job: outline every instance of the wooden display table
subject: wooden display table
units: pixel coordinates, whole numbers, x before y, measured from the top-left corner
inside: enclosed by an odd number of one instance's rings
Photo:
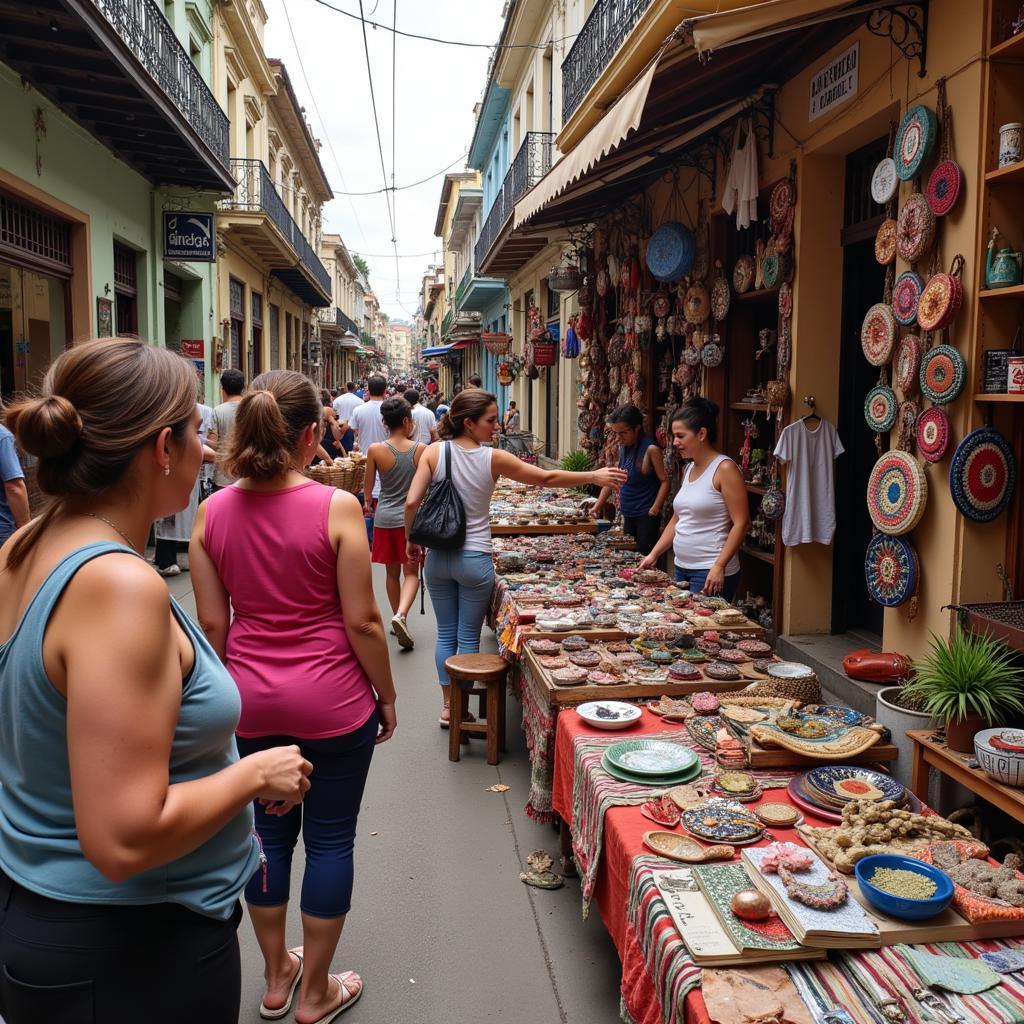
[[[1024,823],[1024,790],[1007,786],[994,780],[980,767],[970,768],[967,763],[974,760],[973,754],[962,754],[949,750],[944,740],[933,739],[938,735],[938,730],[917,730],[906,732],[914,745],[911,790],[924,803],[928,795],[929,767],[934,767],[1018,821]]]
[[[521,525],[507,524],[503,525],[491,524],[491,536],[540,535],[593,534],[597,532],[597,523],[592,521],[573,523],[533,524]]]

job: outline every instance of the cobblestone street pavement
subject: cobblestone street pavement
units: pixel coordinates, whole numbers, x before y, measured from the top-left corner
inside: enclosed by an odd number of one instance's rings
[[[354,905],[333,967],[360,971],[367,987],[362,1001],[343,1017],[347,1024],[473,1024],[486,1020],[523,1024],[615,1024],[618,1020],[620,964],[598,915],[581,922],[579,884],[572,879],[559,891],[532,890],[517,878],[529,851],[542,847],[557,856],[557,833],[528,819],[522,809],[528,792],[529,770],[517,701],[509,700],[508,752],[496,768],[486,764],[483,741],[475,739],[458,764],[447,761],[447,735],[436,724],[441,703],[432,668],[434,621],[428,597],[424,617],[416,607],[408,619],[418,646],[406,655],[391,640],[393,665],[399,693],[399,727],[394,739],[376,751],[359,822]],[[242,1022],[255,1021],[262,992],[262,962],[248,921],[239,927],[242,953]],[[172,591],[191,614],[195,612],[188,573],[168,581]],[[297,898],[290,913],[289,942],[302,942]],[[378,604],[387,609],[382,572],[374,569]],[[298,894],[302,866],[301,849],[296,856],[292,892]],[[485,791],[499,781],[512,787],[504,795]],[[493,649],[493,633],[484,628],[484,650]]]

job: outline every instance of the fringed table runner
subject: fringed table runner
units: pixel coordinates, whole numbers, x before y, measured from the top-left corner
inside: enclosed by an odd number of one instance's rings
[[[558,710],[549,703],[545,687],[530,669],[526,661],[519,661],[515,672],[518,682],[518,695],[522,702],[523,714],[523,725],[530,761],[530,790],[525,809],[528,816],[542,823],[548,822],[553,818],[552,800],[555,736]]]

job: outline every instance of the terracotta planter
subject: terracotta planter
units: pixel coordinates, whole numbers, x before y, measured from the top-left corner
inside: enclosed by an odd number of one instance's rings
[[[961,719],[947,720],[945,729],[947,746],[954,751],[964,753],[974,753],[973,739],[975,734],[988,725],[985,719],[982,715],[973,714]]]

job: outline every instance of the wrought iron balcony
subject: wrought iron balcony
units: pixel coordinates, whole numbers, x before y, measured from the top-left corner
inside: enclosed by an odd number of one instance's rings
[[[442,339],[446,339],[450,336],[455,324],[456,312],[454,307],[451,307],[443,318],[441,328],[441,335]]]
[[[455,296],[455,308],[461,309],[464,295],[472,280],[473,274],[473,268],[470,264],[467,268],[459,284],[456,289]]]
[[[598,0],[562,63],[562,86],[563,90],[562,119],[564,125],[576,110],[593,84],[612,60],[626,38],[651,4],[652,0]]]
[[[329,306],[317,309],[317,318],[322,324],[336,327],[344,331],[349,331],[358,336],[359,328],[355,321],[349,317],[338,307]]]
[[[297,258],[297,265],[270,268],[271,272],[311,305],[319,307],[328,306],[331,293],[331,277],[284,204],[265,165],[260,160],[232,157],[230,164],[236,184],[233,196],[218,203],[221,209],[265,214],[284,238]]]
[[[551,169],[554,133],[538,132],[529,132],[512,162],[485,220],[475,246],[475,267],[482,268],[486,263],[488,255],[512,214],[516,202]]]

